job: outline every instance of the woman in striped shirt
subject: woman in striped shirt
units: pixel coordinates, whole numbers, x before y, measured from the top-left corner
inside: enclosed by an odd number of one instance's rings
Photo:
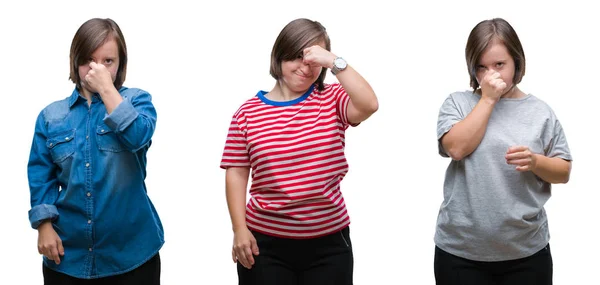
[[[271,92],[261,91],[245,102],[233,115],[220,167],[226,170],[226,194],[234,235],[232,258],[238,265],[239,284],[352,284],[353,258],[348,226],[350,221],[340,189],[340,183],[347,172],[348,166],[344,155],[345,131],[349,126],[355,126],[369,117],[378,109],[378,101],[368,82],[341,58],[330,52],[330,41],[325,29],[319,22],[306,19],[297,19],[286,25],[277,38],[272,50],[270,73],[277,81]],[[324,78],[329,67],[340,83],[324,84]],[[246,188],[251,170],[252,176],[251,197],[246,205]]]

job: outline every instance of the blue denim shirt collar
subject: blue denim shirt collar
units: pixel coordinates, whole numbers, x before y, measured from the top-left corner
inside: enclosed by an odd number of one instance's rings
[[[71,108],[72,108],[74,104],[79,100],[77,99],[82,99],[86,101],[87,99],[81,94],[77,88],[74,88],[73,93],[69,96],[68,100],[70,109]],[[92,99],[92,103],[102,102],[101,101],[100,95],[97,93],[93,93]],[[118,89],[119,93],[121,93],[125,90],[129,88],[125,87],[122,87]]]

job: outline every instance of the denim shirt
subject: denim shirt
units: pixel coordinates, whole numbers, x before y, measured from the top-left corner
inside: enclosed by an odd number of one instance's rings
[[[163,228],[157,213],[146,192],[146,156],[155,127],[156,113],[149,93],[139,89],[122,87],[119,91],[123,100],[109,116],[98,94],[93,95],[91,104],[75,89],[70,97],[50,104],[38,115],[28,166],[28,175],[32,207],[29,212],[30,225],[35,229],[46,219],[51,219],[53,227],[63,242],[64,252],[59,265],[44,257],[44,264],[51,269],[79,278],[90,279],[120,274],[133,270],[154,256],[164,244]]]

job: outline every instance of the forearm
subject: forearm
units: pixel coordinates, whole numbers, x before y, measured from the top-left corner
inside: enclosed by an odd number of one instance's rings
[[[565,160],[561,158],[556,157],[554,158],[550,158],[540,154],[535,154],[536,158],[536,163],[532,170],[533,173],[543,180],[549,183],[566,183],[569,181],[571,166],[571,162]]]
[[[232,229],[234,230],[246,228],[246,190],[248,179],[249,169],[247,168],[232,167],[227,169],[226,176],[226,198],[229,212],[232,224]]]
[[[114,86],[110,86],[113,88],[107,88],[107,89],[100,92],[99,93],[106,108],[108,114],[110,115],[114,110],[123,100],[117,89],[114,88]]]
[[[445,134],[442,138],[442,144],[447,154],[455,160],[461,160],[469,155],[478,147],[486,132],[488,122],[495,104],[494,100],[480,99],[476,106],[473,109],[463,120],[455,124],[448,133]]]
[[[355,70],[350,66],[349,64],[345,70],[337,74],[337,79],[346,91],[354,107],[359,111],[367,115],[367,117],[374,113],[378,108],[378,101],[373,89],[367,81]]]

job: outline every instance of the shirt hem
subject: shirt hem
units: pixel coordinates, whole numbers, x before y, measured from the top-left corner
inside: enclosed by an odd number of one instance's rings
[[[43,263],[45,267],[49,269],[75,278],[82,279],[90,280],[91,279],[97,279],[109,277],[124,274],[134,270],[146,263],[158,253],[164,244],[164,240],[160,245],[150,256],[146,258],[141,262],[132,266],[127,269],[116,272],[109,273],[100,275],[90,276],[85,276],[75,275],[71,273],[51,267],[47,265],[45,259]]]
[[[447,253],[455,256],[473,261],[482,262],[498,262],[516,260],[529,257],[533,255],[544,248],[544,247],[548,245],[549,241],[547,239],[545,243],[544,241],[540,246],[535,247],[533,250],[525,252],[515,256],[503,256],[499,258],[498,256],[480,256],[476,255],[468,254],[464,252],[454,250],[447,247],[441,243],[435,242],[436,246]]]
[[[322,237],[330,235],[340,231],[350,226],[350,221],[346,222],[348,223],[342,223],[343,226],[340,228],[320,234],[316,235],[306,236],[297,237],[299,236],[292,236],[276,234],[258,229],[254,228],[250,225],[246,226],[252,231],[254,231],[260,233],[264,235],[280,238],[299,240],[313,239]]]

